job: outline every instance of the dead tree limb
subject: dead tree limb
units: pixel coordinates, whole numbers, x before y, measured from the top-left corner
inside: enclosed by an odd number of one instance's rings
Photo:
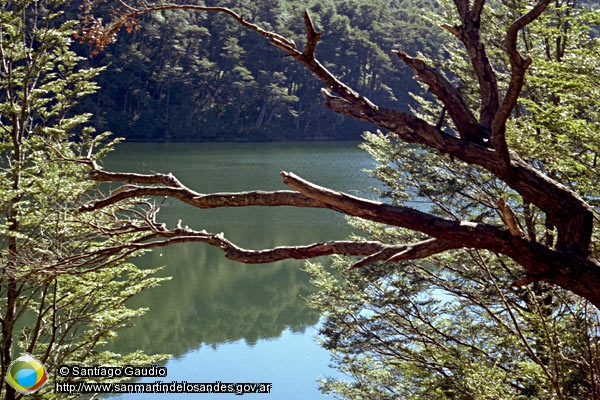
[[[227,8],[189,5],[148,5],[138,8],[127,6],[125,12],[120,14],[121,25],[146,13],[176,9],[226,14],[239,24],[261,35],[302,65],[324,84],[323,95],[325,106],[340,114],[371,123],[403,140],[485,169],[518,193],[524,201],[537,207],[546,214],[556,228],[557,242],[555,247],[547,243],[539,243],[519,233],[514,226],[494,225],[446,219],[407,207],[397,207],[352,196],[316,185],[290,173],[281,173],[284,181],[293,191],[198,194],[168,175],[144,175],[103,172],[92,164],[91,178],[100,181],[121,181],[127,185],[105,198],[83,207],[82,211],[96,210],[141,196],[166,196],[176,198],[200,208],[250,206],[286,206],[326,208],[350,215],[412,230],[426,236],[423,241],[410,244],[385,244],[368,242],[327,242],[305,246],[291,246],[257,251],[240,249],[222,237],[204,232],[197,233],[157,227],[150,222],[147,227],[152,234],[146,242],[133,245],[152,247],[179,241],[200,241],[221,248],[228,257],[245,262],[264,262],[285,258],[308,258],[326,254],[340,254],[364,256],[355,266],[360,267],[376,261],[418,259],[453,249],[482,249],[510,257],[523,267],[526,275],[520,282],[547,281],[577,293],[600,308],[600,265],[592,253],[593,209],[578,194],[531,166],[507,146],[505,137],[506,123],[521,93],[525,71],[532,61],[517,52],[517,33],[542,14],[550,0],[542,0],[511,25],[506,36],[506,55],[510,61],[511,75],[508,87],[501,90],[480,31],[484,0],[454,0],[460,21],[457,26],[446,26],[464,45],[477,78],[479,95],[478,117],[454,87],[437,71],[421,60],[399,51],[395,52],[430,89],[448,111],[456,129],[455,134],[448,134],[439,127],[406,112],[380,107],[338,79],[317,59],[316,52],[321,34],[316,28],[309,14],[305,11],[306,47],[300,52],[293,40],[255,25]],[[100,34],[115,35],[120,26],[118,21],[104,28],[96,20],[88,18],[88,27],[82,38],[97,39]]]

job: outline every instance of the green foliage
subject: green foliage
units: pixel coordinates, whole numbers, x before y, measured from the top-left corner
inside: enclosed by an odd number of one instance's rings
[[[511,288],[508,283],[517,275],[518,267],[505,264],[494,256],[472,252],[458,252],[442,257],[436,257],[425,263],[412,263],[379,265],[367,270],[347,272],[350,261],[338,259],[334,265],[342,281],[321,266],[310,263],[307,267],[320,291],[310,299],[310,305],[325,313],[327,319],[321,330],[322,345],[332,352],[334,365],[350,378],[322,381],[322,390],[342,398],[415,399],[518,399],[593,398],[597,382],[600,317],[593,307],[562,291],[541,285],[528,289]]]
[[[422,261],[377,264],[360,270],[346,270],[355,260],[336,259],[334,273],[317,264],[306,265],[320,291],[310,299],[310,304],[328,317],[320,335],[324,347],[332,352],[334,365],[349,378],[322,381],[322,390],[342,398],[361,399],[498,399],[600,399],[600,312],[588,303],[558,288],[539,283],[524,288],[510,285],[521,277],[519,267],[503,257],[485,252],[461,250],[434,256]],[[567,2],[557,2],[543,17],[530,26],[522,37],[522,52],[534,58],[518,108],[511,119],[507,136],[510,144],[527,162],[580,193],[599,213],[596,159],[598,155],[598,111],[594,101],[599,97],[598,70],[600,63],[597,38],[589,32],[598,19],[598,12],[574,8]],[[495,203],[501,196],[511,205],[529,238],[553,245],[553,224],[498,180],[480,169],[399,141],[393,134],[366,133],[364,147],[378,163],[372,173],[385,185],[378,194],[394,204],[417,206],[450,219],[503,224]],[[500,76],[500,86],[508,82],[508,69],[499,38],[510,22],[531,4],[493,1],[486,10],[483,31],[489,38],[489,53]],[[448,43],[449,58],[440,64],[474,107],[477,94],[469,92],[474,79],[463,51]],[[393,244],[414,242],[422,238],[413,232],[354,219],[352,225],[371,239]],[[435,124],[440,113],[439,104],[417,96],[419,115]],[[451,22],[447,4],[441,4],[439,22]],[[451,123],[446,121],[442,128],[451,133]],[[596,217],[595,236],[599,232]]]
[[[591,27],[600,23],[600,11],[569,10],[565,4],[553,8],[544,19],[532,27],[532,34],[542,38],[540,43],[532,49],[536,51],[536,61],[527,80],[525,95],[521,102],[522,111],[513,128],[512,144],[519,152],[526,147],[536,166],[586,197],[591,199],[596,195],[597,187],[594,182],[597,176],[599,147],[597,138],[600,133],[600,127],[594,121],[600,120],[600,115],[595,100],[600,94],[600,40],[590,34]],[[559,151],[563,157],[555,157]],[[561,45],[560,38],[566,43]]]
[[[151,277],[154,271],[141,271],[124,260],[137,254],[122,245],[137,239],[135,231],[115,231],[118,215],[125,219],[135,211],[131,204],[97,213],[80,213],[79,208],[97,194],[99,187],[88,179],[89,163],[100,159],[115,143],[105,144],[107,134],[97,135],[87,126],[91,115],[74,113],[73,109],[79,100],[98,89],[93,80],[101,69],[80,67],[82,59],[71,50],[75,23],[64,17],[62,1],[25,1],[3,2],[0,11],[0,237],[0,317],[2,324],[0,343],[2,377],[11,361],[26,351],[40,359],[52,375],[59,364],[80,362],[87,363],[121,364],[125,358],[144,364],[165,358],[140,354],[125,356],[99,351],[99,347],[116,334],[114,329],[128,325],[131,319],[145,310],[129,310],[124,302],[140,291],[158,284],[161,279]],[[14,390],[3,384],[0,393],[7,398],[14,398]],[[45,397],[52,397],[50,384],[42,389]]]
[[[182,140],[249,141],[307,139],[358,139],[366,124],[337,116],[323,107],[319,93],[322,84],[296,63],[255,33],[246,30],[224,15],[173,10],[144,16],[139,24],[139,29],[131,34],[121,33],[117,42],[93,59],[94,65],[108,65],[108,70],[98,80],[102,89],[84,105],[85,109],[96,110],[93,122],[98,129],[109,129],[128,139],[143,140]],[[317,48],[317,57],[341,79],[381,106],[406,108],[411,99],[406,96],[407,89],[417,90],[410,71],[391,52],[397,48],[413,53],[418,49],[430,52],[431,44],[438,40],[421,15],[422,9],[431,6],[431,0],[375,1],[354,0],[334,1],[279,1],[264,2],[224,1],[205,3],[233,9],[249,21],[290,37],[301,47],[306,40],[302,14],[307,9],[311,14],[317,27],[324,32]]]

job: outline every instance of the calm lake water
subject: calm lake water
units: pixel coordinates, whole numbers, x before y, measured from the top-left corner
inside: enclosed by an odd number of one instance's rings
[[[274,385],[265,399],[326,399],[318,390],[317,378],[335,375],[335,371],[328,368],[329,354],[315,342],[320,316],[306,306],[304,299],[312,290],[307,274],[302,271],[303,261],[292,260],[262,265],[244,265],[226,259],[220,251],[203,244],[182,244],[154,251],[134,261],[143,268],[165,266],[160,275],[173,277],[158,288],[150,289],[130,303],[132,307],[150,307],[149,311],[135,322],[135,326],[120,332],[110,349],[122,353],[140,349],[149,354],[166,353],[173,355],[164,365],[168,371],[167,378],[145,378],[139,382],[172,381],[203,382],[268,382]],[[138,172],[172,172],[186,185],[201,193],[234,191],[286,189],[278,173],[283,170],[293,172],[318,184],[368,198],[376,197],[369,189],[377,183],[362,170],[372,168],[373,162],[369,155],[350,142],[297,142],[291,143],[185,143],[167,144],[141,143],[121,144],[105,163],[105,169]],[[342,215],[326,210],[257,207],[210,210],[198,210],[174,201],[167,201],[162,208],[164,221],[172,223],[179,219],[192,228],[224,233],[226,237],[243,247],[256,249],[281,245],[303,244],[332,239],[345,239],[351,232]],[[120,395],[112,399],[162,398],[166,395]],[[201,394],[202,399],[222,399],[232,394]],[[186,395],[168,394],[166,398],[178,398]]]

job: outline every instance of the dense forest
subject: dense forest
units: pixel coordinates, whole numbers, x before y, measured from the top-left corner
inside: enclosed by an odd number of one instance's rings
[[[93,66],[108,66],[98,80],[101,90],[81,105],[83,110],[94,112],[94,124],[99,131],[108,130],[129,140],[152,141],[246,141],[358,139],[367,126],[323,108],[319,91],[322,84],[260,36],[241,27],[225,15],[176,10],[145,15],[138,28],[129,34],[122,32],[118,40],[103,52],[91,58]],[[411,102],[407,92],[418,89],[411,72],[391,51],[396,48],[414,54],[419,51],[428,52],[432,44],[439,43],[440,30],[432,29],[422,10],[432,10],[433,0],[272,0],[259,2],[232,0],[223,1],[207,0],[205,5],[230,7],[249,21],[292,38],[298,43],[305,41],[302,12],[307,9],[323,34],[317,50],[318,56],[339,78],[380,105],[406,109]],[[82,45],[79,51],[85,56],[91,51]]]

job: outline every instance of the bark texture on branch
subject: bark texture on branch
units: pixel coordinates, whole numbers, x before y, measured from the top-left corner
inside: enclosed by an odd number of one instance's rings
[[[177,187],[165,186],[164,174],[148,175],[122,173],[117,176],[95,169],[91,173],[91,178],[101,181],[118,176],[120,181],[129,182],[124,190],[83,207],[82,211],[90,211],[118,204],[126,199],[134,199],[143,196],[165,196],[175,198],[199,208],[239,207],[252,206],[287,206],[331,209],[340,213],[421,232],[431,238],[417,243],[389,244],[369,241],[331,241],[302,246],[281,246],[273,249],[251,250],[240,248],[220,234],[192,230],[186,227],[168,228],[149,219],[144,227],[135,227],[136,231],[147,231],[148,235],[138,242],[124,245],[130,247],[132,251],[162,246],[182,242],[201,242],[220,248],[228,258],[245,263],[265,263],[288,259],[307,259],[325,255],[337,254],[366,257],[353,264],[352,268],[358,268],[380,261],[399,261],[425,258],[448,250],[465,248],[487,250],[508,256],[523,266],[527,274],[523,281],[544,281],[557,284],[585,297],[600,307],[600,293],[594,289],[600,287],[600,265],[595,259],[571,255],[552,249],[530,240],[523,235],[515,234],[514,228],[466,221],[449,220],[408,207],[394,206],[380,202],[361,198],[320,186],[305,180],[290,172],[281,172],[284,183],[293,190],[266,192],[259,191],[204,195],[197,193],[178,182]],[[586,283],[576,278],[575,274],[586,274]],[[130,183],[158,182],[150,185],[134,186]],[[172,180],[167,178],[166,183],[172,185]]]
[[[506,125],[521,92],[526,71],[532,61],[517,51],[517,38],[520,31],[541,15],[551,1],[542,0],[511,25],[506,35],[506,55],[510,62],[510,80],[506,88],[500,88],[497,77],[482,39],[480,28],[484,0],[454,0],[460,22],[457,26],[444,26],[464,44],[477,80],[479,98],[478,110],[472,110],[456,88],[438,71],[420,59],[399,51],[394,52],[437,97],[451,118],[456,131],[452,134],[409,113],[380,107],[338,79],[315,57],[320,35],[307,11],[303,14],[307,43],[302,51],[295,43],[281,35],[261,28],[227,8],[186,5],[155,5],[137,9],[129,6],[126,18],[135,18],[145,13],[173,9],[184,9],[225,14],[241,25],[261,35],[302,65],[324,84],[322,92],[325,106],[337,113],[371,123],[383,131],[393,132],[400,139],[452,157],[487,170],[519,194],[526,203],[537,206],[557,228],[557,244],[539,243],[523,235],[512,210],[503,201],[498,204],[506,224],[501,226],[463,221],[449,220],[407,207],[398,207],[356,197],[316,185],[288,172],[281,173],[285,184],[292,189],[286,191],[201,194],[187,188],[170,175],[147,175],[104,172],[92,164],[91,178],[100,181],[120,181],[127,184],[105,198],[83,207],[82,211],[97,210],[129,199],[148,196],[165,196],[175,198],[200,208],[258,206],[285,206],[327,208],[341,213],[408,229],[421,233],[429,238],[417,243],[399,244],[385,244],[374,242],[327,242],[304,246],[288,246],[264,250],[247,250],[239,248],[219,235],[203,232],[192,232],[184,228],[168,229],[149,222],[146,228],[152,233],[146,242],[134,245],[153,247],[179,241],[200,241],[221,248],[230,258],[245,262],[267,262],[287,258],[309,258],[327,254],[345,254],[365,257],[353,266],[360,267],[378,261],[393,261],[423,258],[444,251],[463,248],[482,249],[510,257],[522,266],[526,274],[519,283],[545,281],[559,285],[584,297],[600,308],[600,265],[591,252],[593,209],[576,193],[533,167],[508,148],[505,137]]]

